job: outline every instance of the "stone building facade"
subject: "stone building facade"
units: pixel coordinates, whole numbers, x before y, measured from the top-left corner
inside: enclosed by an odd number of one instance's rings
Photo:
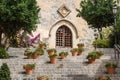
[[[92,44],[92,42],[94,38],[93,33],[94,35],[94,31],[88,27],[87,23],[82,18],[76,17],[77,13],[76,8],[79,8],[80,0],[37,0],[38,4],[39,5],[41,9],[39,14],[40,18],[40,24],[38,24],[38,27],[35,33],[33,34],[40,33],[40,37],[41,41],[46,42],[48,43],[48,47],[51,48],[59,47],[64,48],[70,47],[74,48],[78,46],[76,45],[81,42],[85,44],[86,48],[87,47]]]

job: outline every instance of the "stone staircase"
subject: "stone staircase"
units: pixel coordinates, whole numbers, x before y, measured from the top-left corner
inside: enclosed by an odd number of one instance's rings
[[[8,59],[0,59],[0,62],[6,62],[10,68],[12,80],[23,80],[25,77],[28,80],[36,80],[36,77],[39,76],[47,76],[52,80],[95,80],[95,78],[96,78],[103,75],[110,76],[111,79],[114,80],[120,80],[120,68],[119,60],[115,60],[114,57],[114,53],[113,49],[100,49],[104,52],[104,56],[101,57],[101,59],[97,60],[96,61],[94,64],[88,64],[87,61],[86,56],[90,50],[85,50],[81,56],[74,56],[76,57],[71,56],[70,49],[57,49],[58,53],[62,51],[68,51],[69,53],[68,57],[65,59],[64,60],[58,59],[58,62],[55,64],[51,64],[50,65],[49,60],[46,50],[44,55],[39,57],[39,59],[25,59],[27,58],[23,55],[25,48],[10,48],[8,51],[11,57]],[[118,67],[115,74],[106,74],[106,70],[104,66],[105,62],[108,62],[106,61],[110,61],[118,64]],[[28,75],[24,74],[23,64],[34,63],[36,64],[36,66],[34,72],[32,75]]]

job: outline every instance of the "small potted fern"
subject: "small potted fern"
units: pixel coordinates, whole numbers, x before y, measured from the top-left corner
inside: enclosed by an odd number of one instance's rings
[[[78,48],[78,52],[77,55],[81,55],[84,50],[84,48]]]
[[[24,52],[24,56],[27,56],[27,53],[31,52],[29,48],[27,48]]]
[[[52,49],[48,49],[47,51],[49,55],[52,55],[56,53],[57,52],[55,48],[50,48]]]
[[[46,43],[39,43],[39,45],[40,49],[44,50],[46,47]]]
[[[83,48],[84,47],[84,43],[79,43],[77,44],[78,48]]]
[[[39,56],[44,54],[44,50],[42,49],[37,48],[33,53],[35,53],[33,55],[33,59],[35,59],[39,58]]]
[[[27,64],[23,66],[23,70],[24,68],[26,73],[27,74],[29,75],[32,74],[34,69],[35,69],[35,64]]]
[[[37,80],[51,80],[46,76],[39,76],[38,75]]]
[[[74,48],[71,50],[72,56],[76,56],[78,51],[78,48]]]
[[[51,54],[53,55],[49,55],[50,61],[53,65],[54,64],[57,62],[57,54]]]
[[[89,52],[91,53],[88,53],[87,57],[85,58],[87,58],[89,63],[94,63],[98,55],[94,52]]]
[[[111,63],[112,62],[108,62],[105,64],[106,70],[107,68],[107,73],[110,74],[114,74],[115,72],[116,67],[117,69],[117,64]]]
[[[33,59],[33,54],[35,53],[32,52],[30,52],[26,54],[28,60],[29,59]]]
[[[63,60],[68,54],[68,52],[62,51],[64,52],[60,52],[59,55],[59,57],[60,55]]]
[[[97,59],[99,59],[103,54],[103,52],[101,51],[95,51],[98,56]]]

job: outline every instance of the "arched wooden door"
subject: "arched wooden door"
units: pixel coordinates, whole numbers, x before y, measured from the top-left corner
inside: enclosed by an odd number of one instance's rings
[[[63,25],[64,26],[59,27],[56,33],[56,47],[63,48],[68,47],[72,47],[72,32],[71,31],[67,26]]]

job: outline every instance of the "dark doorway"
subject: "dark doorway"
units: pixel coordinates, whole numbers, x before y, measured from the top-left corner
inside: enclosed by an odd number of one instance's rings
[[[64,26],[59,27],[56,33],[56,47],[63,48],[67,47],[71,48],[72,46],[72,32],[71,31],[67,26],[63,25]]]

